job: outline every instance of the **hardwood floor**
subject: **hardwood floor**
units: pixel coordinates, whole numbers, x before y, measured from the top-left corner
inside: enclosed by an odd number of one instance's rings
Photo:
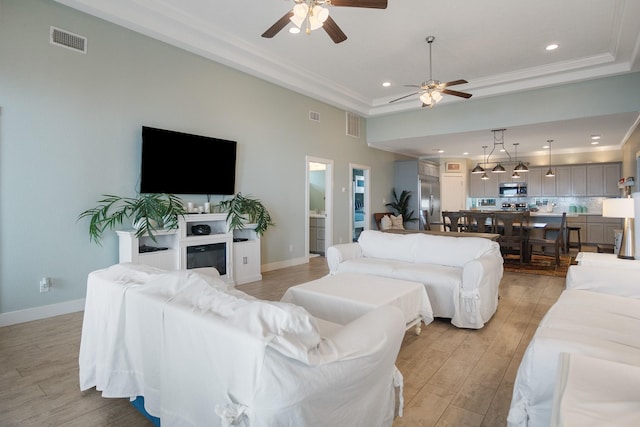
[[[455,328],[445,321],[437,320],[423,329],[421,336],[415,336],[411,331],[406,334],[396,364],[404,376],[405,416],[396,419],[393,427],[408,426],[496,427],[505,425],[514,380],[521,357],[541,318],[556,300],[564,288],[564,278],[511,273],[505,273],[500,290],[501,299],[496,314],[482,330],[467,330]],[[93,389],[86,392],[79,392],[77,361],[82,320],[82,312],[0,328],[0,426],[146,426],[151,424],[130,405],[127,399],[106,399]],[[242,285],[237,288],[262,299],[279,300],[288,287],[321,277],[328,272],[324,257],[317,257],[308,264],[264,273],[262,281]]]

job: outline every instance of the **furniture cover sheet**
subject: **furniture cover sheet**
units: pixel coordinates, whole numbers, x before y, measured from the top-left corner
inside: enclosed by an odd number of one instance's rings
[[[400,309],[403,313],[407,325],[419,318],[427,325],[433,321],[433,314],[425,288],[421,283],[355,273],[344,273],[325,277],[289,288],[285,293],[281,300],[302,306],[314,316],[329,321],[344,325],[354,320],[375,308],[385,305],[391,305]]]
[[[517,374],[508,419],[508,426],[549,427],[551,420],[551,411],[560,353],[573,353],[636,366],[640,365],[640,301],[635,299],[581,290],[569,290],[563,292],[556,303],[552,306],[542,320],[522,359]]]
[[[291,304],[258,300],[230,287],[213,274],[201,274],[191,271],[167,272],[150,267],[129,264],[112,266],[89,275],[79,360],[81,390],[95,387],[106,397],[145,397],[145,408],[151,415],[160,417],[163,426],[197,426],[206,425],[274,426],[281,425],[322,426],[326,425],[391,426],[395,408],[395,385],[401,386],[401,376],[394,365],[404,332],[403,314],[396,307],[382,307],[345,326],[332,325],[324,330],[318,329],[318,322],[302,308]]]
[[[640,426],[640,367],[575,354],[563,353],[560,356],[552,415],[551,427],[635,427]]]

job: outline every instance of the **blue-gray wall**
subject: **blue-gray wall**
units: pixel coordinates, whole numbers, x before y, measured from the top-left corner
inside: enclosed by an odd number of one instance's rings
[[[0,314],[84,298],[87,273],[117,262],[117,241],[114,233],[107,234],[103,248],[89,243],[86,221],[76,222],[78,213],[93,206],[102,193],[134,196],[138,183],[142,124],[238,141],[237,190],[260,198],[268,207],[277,226],[267,231],[262,241],[262,263],[266,265],[293,263],[305,257],[305,155],[335,160],[334,241],[349,241],[349,194],[337,190],[350,185],[348,162],[371,165],[373,210],[381,210],[392,186],[394,155],[367,147],[364,119],[359,140],[345,135],[345,112],[325,104],[265,82],[168,45],[47,0],[0,0]],[[51,25],[88,37],[88,53],[84,55],[48,44]],[[53,289],[48,293],[39,294],[38,283],[42,276],[52,277]],[[310,109],[321,114],[320,124],[307,119]],[[185,200],[204,201],[204,197],[185,196]],[[171,153],[167,153],[167,169],[171,168]]]

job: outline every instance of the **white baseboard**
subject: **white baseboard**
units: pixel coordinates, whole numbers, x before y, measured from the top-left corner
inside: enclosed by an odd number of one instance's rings
[[[0,313],[0,327],[8,326],[12,325],[51,317],[81,311],[83,311],[85,306],[85,299],[79,299],[60,303],[37,307],[5,313]]]
[[[288,260],[261,265],[261,271],[266,272],[288,267],[304,264],[309,262],[309,257],[302,257],[300,258],[290,259]]]

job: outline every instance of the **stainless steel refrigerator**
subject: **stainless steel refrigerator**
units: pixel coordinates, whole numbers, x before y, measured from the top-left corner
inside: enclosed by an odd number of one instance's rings
[[[405,223],[405,228],[412,229],[424,229],[425,221],[427,218],[430,223],[441,223],[441,212],[439,170],[439,165],[433,163],[417,160],[405,160],[403,161],[397,161],[395,165],[395,190],[398,196],[405,190],[410,191],[411,197],[409,201],[409,211],[414,210],[414,216],[418,218],[418,221]]]
[[[419,229],[424,229],[426,221],[430,224],[441,222],[440,183],[438,177],[419,175],[420,191],[419,197],[420,201],[419,224]]]

